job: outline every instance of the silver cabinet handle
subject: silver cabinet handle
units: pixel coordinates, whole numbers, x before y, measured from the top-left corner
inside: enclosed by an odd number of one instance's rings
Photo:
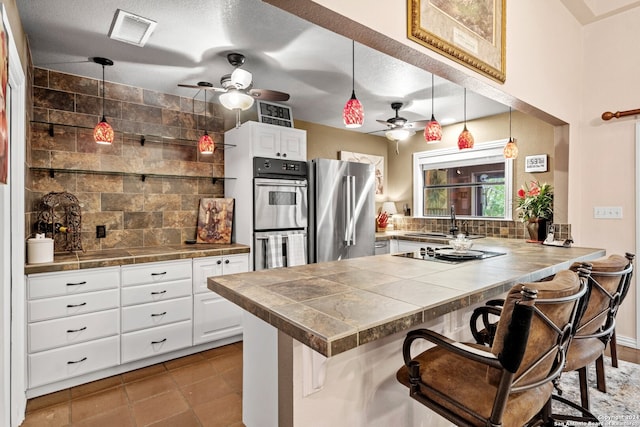
[[[86,325],[85,327],[84,327],[77,329],[70,329],[65,332],[69,333],[72,333],[79,332],[83,331],[87,329]]]
[[[73,283],[67,283],[66,286],[78,286],[83,285],[87,283],[86,281],[81,281],[83,282]]]
[[[166,293],[166,290],[161,290],[163,291],[155,291],[151,292],[151,295],[157,295]]]
[[[159,313],[155,313],[151,314],[151,317],[163,316],[167,314],[166,310],[165,312]]]
[[[75,361],[68,361],[67,364],[74,364],[83,362],[87,360],[87,357],[83,357],[82,359]]]
[[[157,341],[151,341],[151,344],[158,344],[166,342],[167,340],[165,337],[164,339]]]
[[[84,306],[88,303],[84,302],[83,303],[75,304],[67,304],[67,308],[71,308]]]

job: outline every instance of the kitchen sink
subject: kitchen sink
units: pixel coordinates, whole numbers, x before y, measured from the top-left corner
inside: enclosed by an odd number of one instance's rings
[[[440,232],[433,232],[427,231],[425,232],[414,232],[406,233],[405,236],[412,237],[437,238],[450,239],[456,238],[453,235]],[[485,237],[484,235],[475,235],[471,234],[466,236],[467,239],[477,239]]]

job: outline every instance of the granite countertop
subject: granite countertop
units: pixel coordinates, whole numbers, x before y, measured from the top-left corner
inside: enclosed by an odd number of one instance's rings
[[[250,251],[249,246],[241,244],[196,244],[188,245],[147,247],[66,253],[55,253],[53,263],[25,264],[25,274],[65,271],[143,263],[215,256],[246,253]]]
[[[523,240],[485,238],[474,241],[474,249],[505,252],[505,255],[455,264],[424,261],[386,255],[373,256],[300,266],[213,277],[208,278],[208,288],[325,356],[333,356],[400,331],[406,330],[447,313],[491,298],[504,293],[517,283],[539,280],[569,267],[572,262],[596,258],[605,255],[604,249],[554,247],[528,243]]]

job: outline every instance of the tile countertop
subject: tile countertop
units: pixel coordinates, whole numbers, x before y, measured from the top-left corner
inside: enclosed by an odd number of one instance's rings
[[[250,251],[249,246],[240,244],[196,244],[188,245],[147,247],[66,253],[55,253],[53,263],[25,264],[25,274],[30,274],[50,272],[79,270],[84,269],[163,261],[246,253]]]
[[[385,255],[373,256],[323,263],[214,277],[208,278],[208,288],[325,356],[333,356],[388,335],[411,328],[449,312],[492,298],[505,292],[517,283],[539,280],[567,268],[575,261],[589,260],[605,255],[604,249],[550,247],[513,239],[486,238],[474,240],[474,248],[507,253],[502,256],[453,264],[423,261]]]

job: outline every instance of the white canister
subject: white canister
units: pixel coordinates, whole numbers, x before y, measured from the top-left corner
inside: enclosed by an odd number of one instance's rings
[[[48,263],[53,262],[54,256],[54,243],[52,238],[42,238],[38,237],[36,238],[29,238],[27,241],[27,259],[29,264]]]

